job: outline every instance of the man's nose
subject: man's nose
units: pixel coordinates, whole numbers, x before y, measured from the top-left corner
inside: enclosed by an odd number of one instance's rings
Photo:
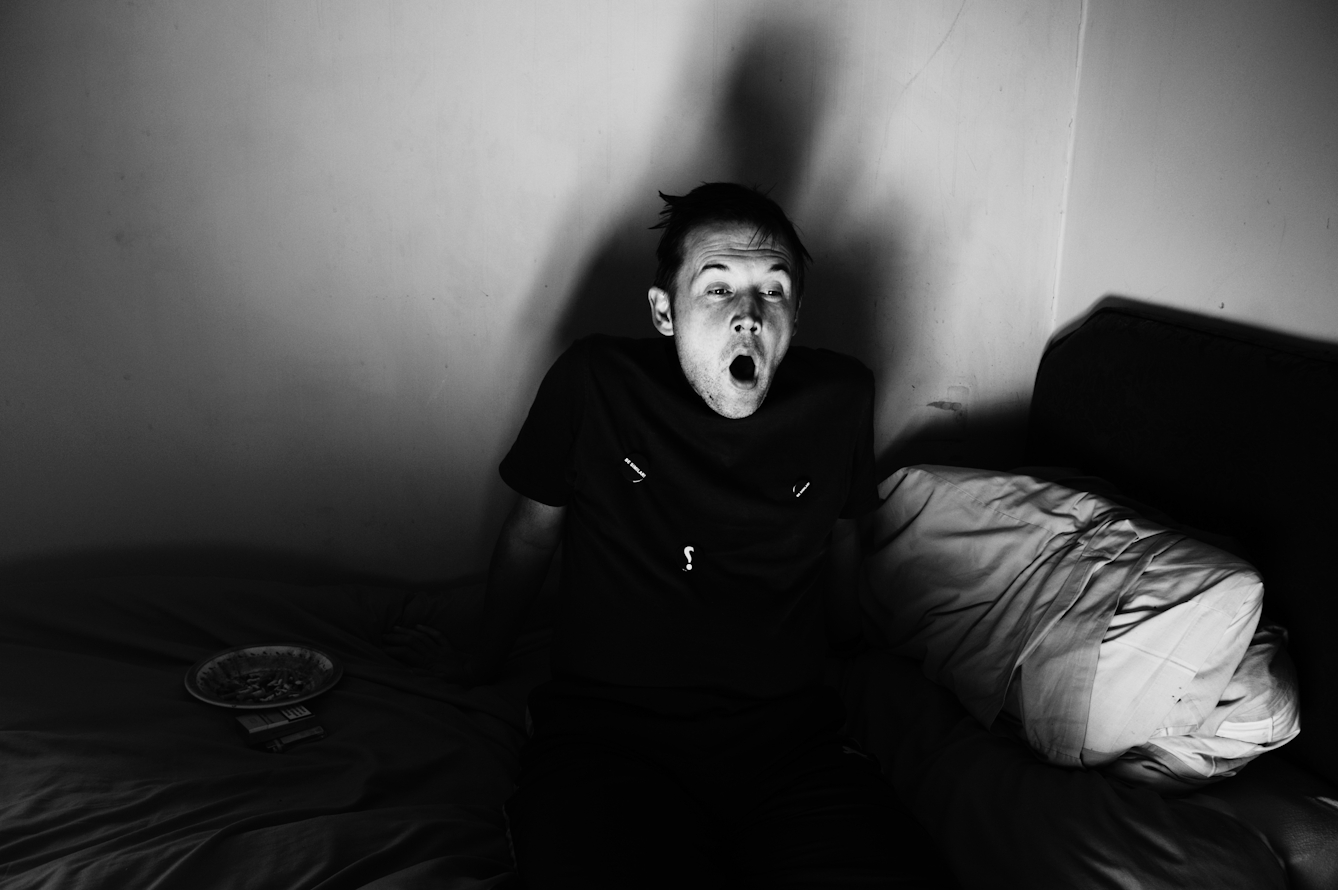
[[[748,288],[740,291],[737,296],[732,321],[732,327],[735,332],[756,332],[760,330],[761,320],[760,301],[755,290]]]

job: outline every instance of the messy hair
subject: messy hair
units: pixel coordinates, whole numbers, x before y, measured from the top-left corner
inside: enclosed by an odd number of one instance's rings
[[[666,204],[660,213],[660,221],[650,228],[663,230],[656,250],[657,266],[654,284],[674,297],[676,280],[684,258],[684,245],[689,234],[700,227],[720,223],[739,223],[754,226],[756,242],[771,240],[784,245],[794,259],[795,268],[790,272],[796,298],[802,296],[806,267],[811,258],[801,242],[794,225],[775,201],[755,189],[732,183],[716,182],[702,184],[682,197],[658,193]]]

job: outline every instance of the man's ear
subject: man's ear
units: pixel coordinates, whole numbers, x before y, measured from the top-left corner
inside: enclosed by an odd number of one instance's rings
[[[674,334],[672,311],[672,299],[668,292],[658,287],[652,286],[648,292],[648,300],[650,305],[652,321],[655,327],[662,335],[670,336]]]

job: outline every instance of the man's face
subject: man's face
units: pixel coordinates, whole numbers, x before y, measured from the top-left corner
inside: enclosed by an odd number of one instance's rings
[[[693,230],[684,243],[684,259],[678,273],[675,298],[653,286],[649,293],[653,321],[662,335],[673,336],[680,363],[688,382],[711,408],[726,418],[748,417],[761,406],[790,343],[795,328],[798,304],[791,278],[795,260],[784,246],[774,241],[756,242],[752,225],[720,223]]]

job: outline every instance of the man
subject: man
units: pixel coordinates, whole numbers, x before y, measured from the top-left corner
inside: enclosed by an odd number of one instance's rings
[[[533,733],[522,754],[522,775],[507,810],[518,866],[527,887],[846,887],[927,886],[914,854],[929,847],[927,838],[900,808],[874,765],[842,737],[843,705],[822,680],[828,647],[851,648],[862,638],[855,582],[860,555],[855,519],[877,505],[872,452],[873,376],[857,361],[828,351],[792,347],[809,257],[785,212],[766,196],[735,184],[713,183],[665,200],[655,285],[648,290],[652,323],[663,337],[640,341],[595,336],[575,343],[552,367],[500,472],[520,497],[498,537],[474,650],[442,664],[447,677],[482,683],[499,670],[561,540],[565,562],[552,642],[552,679],[530,695]],[[435,635],[403,631],[394,641],[426,653]]]

